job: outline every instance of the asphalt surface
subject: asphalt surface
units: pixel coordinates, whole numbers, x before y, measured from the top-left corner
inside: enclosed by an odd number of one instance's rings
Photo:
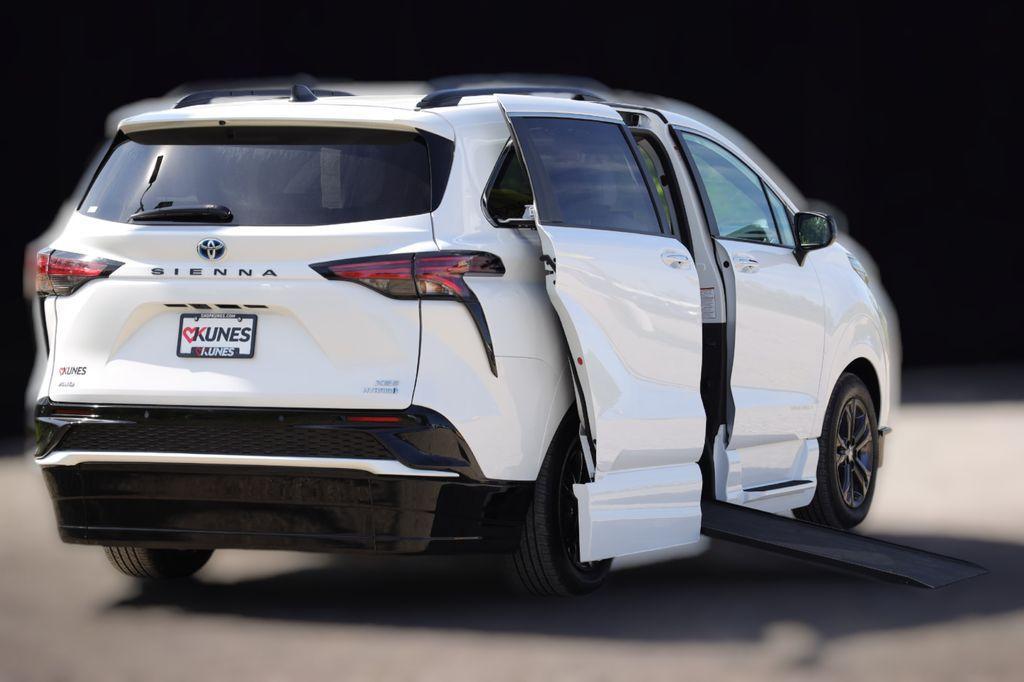
[[[381,559],[244,551],[220,552],[196,580],[163,584],[138,583],[113,572],[98,548],[60,545],[40,476],[25,456],[0,457],[0,680],[432,680],[615,679],[818,680],[1018,680],[1024,663],[1024,512],[1020,468],[1024,458],[1024,403],[1017,394],[971,395],[978,403],[941,402],[933,391],[922,390],[931,400],[904,408],[894,428],[866,534],[972,560],[992,570],[989,575],[936,591],[884,584],[725,543],[714,543],[702,556],[614,573],[607,587],[591,597],[568,600],[532,599],[508,591],[491,560]]]

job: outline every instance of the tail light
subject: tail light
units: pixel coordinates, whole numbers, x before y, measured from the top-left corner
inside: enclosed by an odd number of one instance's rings
[[[70,294],[84,284],[94,279],[107,277],[124,263],[103,258],[89,257],[75,253],[53,250],[45,250],[38,253],[36,259],[36,291],[40,296],[55,295],[60,296]]]
[[[413,279],[413,254],[344,260],[313,264],[311,267],[325,278],[353,282],[370,288],[391,298],[404,299],[413,299],[418,297]]]
[[[484,252],[454,251],[440,251],[415,254],[400,254],[333,261],[314,264],[310,268],[328,279],[353,282],[370,288],[388,297],[399,299],[447,299],[459,301],[467,307],[481,336],[492,373],[497,376],[496,363],[489,329],[480,303],[464,278],[466,276],[502,276],[506,271],[499,256]]]

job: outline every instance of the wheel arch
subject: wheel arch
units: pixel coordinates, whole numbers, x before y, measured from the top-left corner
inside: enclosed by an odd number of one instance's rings
[[[864,357],[860,357],[851,362],[841,371],[837,380],[844,374],[849,373],[858,377],[866,386],[873,401],[876,419],[880,420],[882,413],[882,405],[881,386],[878,372],[870,361]]]

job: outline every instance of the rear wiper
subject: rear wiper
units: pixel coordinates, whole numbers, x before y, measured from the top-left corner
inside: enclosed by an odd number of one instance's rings
[[[234,214],[225,206],[213,204],[198,205],[168,206],[139,211],[131,215],[129,221],[136,222],[164,221],[171,222],[211,222],[224,223],[231,222]]]

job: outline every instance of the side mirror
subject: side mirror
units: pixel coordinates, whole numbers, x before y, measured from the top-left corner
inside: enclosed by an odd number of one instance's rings
[[[801,266],[808,252],[830,246],[835,241],[837,234],[837,224],[833,217],[827,214],[814,212],[800,212],[795,215],[797,245],[794,252],[798,262]]]

